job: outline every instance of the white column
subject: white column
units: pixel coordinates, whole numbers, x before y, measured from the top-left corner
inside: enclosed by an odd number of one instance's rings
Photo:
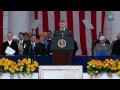
[[[8,26],[9,30],[8,31],[12,32],[14,36],[15,35],[18,36],[18,33],[21,32],[29,32],[30,30],[30,26],[28,25],[30,25],[29,21],[30,17],[29,11],[9,11],[8,16],[9,14],[8,19]]]
[[[111,41],[116,40],[116,36],[120,31],[120,11],[111,11],[111,15],[112,13],[114,17],[114,21],[111,22]]]

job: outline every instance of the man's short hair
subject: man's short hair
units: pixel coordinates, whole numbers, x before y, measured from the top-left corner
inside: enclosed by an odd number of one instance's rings
[[[52,33],[51,29],[50,31],[49,29],[48,32]]]
[[[26,32],[25,31],[24,36],[27,35],[28,37],[28,33]]]
[[[21,33],[24,37],[24,33],[23,32],[19,32],[20,35]]]
[[[12,34],[12,32],[8,32],[7,34]]]
[[[31,36],[31,37],[34,36],[36,37],[36,35],[34,34],[32,35]]]
[[[101,33],[103,37],[103,33],[101,32],[99,32],[99,36]]]
[[[40,39],[40,36],[38,35],[36,35],[36,39]]]
[[[65,20],[61,20],[60,23],[65,23]]]

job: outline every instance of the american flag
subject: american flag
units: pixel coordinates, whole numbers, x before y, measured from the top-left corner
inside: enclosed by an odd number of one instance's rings
[[[0,11],[0,56],[1,54],[2,49],[3,37],[3,11]]]
[[[89,55],[93,54],[91,52],[91,47],[92,43],[96,40],[99,33],[99,32],[103,32],[104,26],[105,11],[34,11],[34,19],[38,19],[40,22],[38,27],[36,31],[37,35],[38,33],[47,32],[48,30],[52,30],[50,31],[54,32],[54,30],[59,29],[59,21],[61,20],[65,20],[67,22],[67,26],[66,27],[72,31],[74,39],[77,43],[79,49],[78,50],[76,54],[77,55]],[[93,30],[87,30],[83,22],[81,21],[84,19],[89,19],[92,24],[94,28]]]

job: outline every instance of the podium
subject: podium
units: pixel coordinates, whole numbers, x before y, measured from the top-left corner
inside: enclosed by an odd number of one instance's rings
[[[72,37],[53,37],[51,41],[51,49],[53,53],[53,64],[56,65],[71,65],[72,52],[74,51],[74,43]]]

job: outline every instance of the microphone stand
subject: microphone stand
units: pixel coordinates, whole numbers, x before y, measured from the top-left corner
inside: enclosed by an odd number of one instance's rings
[[[29,59],[31,48],[31,42],[30,44],[28,56]],[[31,63],[33,63],[33,59],[31,55],[30,60],[31,58]]]

